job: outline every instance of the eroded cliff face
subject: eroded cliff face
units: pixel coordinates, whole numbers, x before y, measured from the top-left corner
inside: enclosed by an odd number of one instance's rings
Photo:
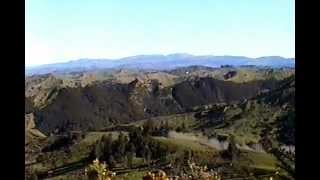
[[[245,83],[236,83],[228,81],[223,81],[210,78],[202,78],[192,81],[185,81],[174,86],[172,93],[174,98],[182,107],[186,108],[190,108],[201,105],[219,103],[231,103],[241,101],[241,100],[251,98],[259,94],[261,90],[266,89],[271,89],[275,87],[276,81],[271,80],[265,81],[256,81]]]
[[[98,129],[113,124],[129,122],[159,115],[177,113],[181,111],[181,109],[171,96],[171,92],[166,88],[161,87],[158,81],[143,81],[136,80],[128,84],[124,84],[108,82],[99,82],[86,87],[66,88],[60,88],[54,98],[47,105],[35,110],[35,114],[38,118],[36,123],[40,130],[46,133],[54,131],[63,132],[72,129],[83,130]]]
[[[162,115],[166,115],[184,112],[193,107],[198,106],[223,102],[227,103],[236,102],[246,98],[250,98],[257,95],[261,89],[268,88],[272,88],[274,81],[258,81],[247,83],[236,83],[212,79],[213,78],[200,78],[193,80],[187,80],[172,86],[163,86],[157,79],[135,80],[127,84],[113,82],[109,81],[97,82],[84,87],[60,87],[57,84],[50,89],[46,91],[45,96],[41,102],[34,98],[27,98],[26,103],[26,108],[29,112],[33,112],[37,118],[35,123],[39,130],[47,134],[54,132],[60,133],[72,130],[97,130],[113,124],[125,123]],[[33,105],[38,103],[38,107]]]

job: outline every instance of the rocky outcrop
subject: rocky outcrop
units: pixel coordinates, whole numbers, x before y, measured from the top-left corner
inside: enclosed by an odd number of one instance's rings
[[[25,114],[25,126],[26,130],[29,130],[35,128],[34,118],[34,114],[32,113],[28,114]]]
[[[28,144],[28,143],[37,139],[41,139],[47,137],[44,134],[39,131],[36,127],[35,121],[35,117],[33,113],[29,113],[31,114],[25,114],[25,143]]]

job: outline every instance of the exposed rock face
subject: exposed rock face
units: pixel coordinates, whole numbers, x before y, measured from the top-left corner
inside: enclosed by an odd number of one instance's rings
[[[33,102],[30,98],[26,97],[25,100],[25,113],[27,114],[33,112],[35,109],[33,103]]]
[[[51,75],[28,77],[26,80],[26,92],[25,113],[34,113],[36,127],[46,134],[56,131],[57,133],[72,130],[96,130],[114,124],[130,122],[151,117],[185,112],[196,107],[202,107],[206,105],[221,103],[236,103],[245,99],[249,99],[257,95],[261,90],[266,89],[272,90],[277,82],[276,80],[270,80],[252,81],[245,83],[237,83],[230,81],[219,80],[211,77],[204,77],[192,76],[186,78],[180,74],[185,74],[185,71],[196,72],[204,69],[197,69],[191,70],[187,68],[173,72],[149,72],[145,73],[135,72],[119,72],[120,76],[119,78],[102,81],[91,82],[85,86],[66,86],[65,81],[73,81],[78,79],[59,78]],[[216,69],[209,68],[204,70],[215,73]],[[127,74],[131,79],[126,78]]]
[[[34,118],[34,114],[32,113],[28,114],[25,114],[25,127],[27,130],[35,128]]]
[[[40,110],[34,113],[37,117],[36,125],[43,132],[47,134],[54,131],[58,133],[65,132],[71,130],[86,130],[99,129],[112,124],[130,122],[151,117],[178,113],[197,106],[225,102],[229,103],[254,96],[265,86],[272,86],[267,83],[260,82],[256,82],[240,84],[230,82],[215,80],[211,78],[200,78],[202,79],[191,81],[187,81],[177,84],[172,87],[161,87],[160,83],[156,80],[149,80],[143,81],[136,79],[128,84],[105,82],[96,83],[86,87],[68,88],[63,88],[58,91],[54,99]]]
[[[36,112],[36,116],[38,117],[37,124],[40,130],[47,133],[57,130],[57,132],[64,132],[68,130],[86,130],[102,128],[111,124],[130,122],[150,117],[175,113],[180,112],[180,107],[170,96],[171,92],[167,89],[161,89],[158,83],[153,81],[147,82],[142,82],[138,80],[135,80],[129,84],[111,83],[98,83],[82,88],[66,88],[60,89],[59,93],[51,103]]]
[[[220,103],[224,102],[228,103],[237,102],[241,100],[250,98],[256,96],[260,90],[266,87],[273,88],[275,82],[269,81],[257,81],[246,83],[236,83],[225,81],[216,80],[211,78],[200,78],[199,80],[191,81],[186,81],[176,85],[173,89],[173,96],[182,107],[187,108],[191,108],[198,105],[203,105],[211,103]]]
[[[30,142],[40,138],[40,139],[47,137],[37,129],[36,130],[35,117],[33,113],[29,113],[31,114],[25,114],[25,143],[28,144]]]
[[[31,77],[27,78],[25,84],[26,88],[25,91],[26,97],[35,97],[40,95],[38,94],[47,91],[45,90],[51,89],[58,86],[61,86],[63,82],[62,80],[55,77],[49,74],[47,75],[46,75]]]
[[[27,110],[29,111],[32,110],[27,108],[35,107],[40,108],[44,106],[50,102],[57,94],[59,90],[62,86],[63,85],[63,81],[49,74],[50,75],[43,75],[39,77],[32,77],[26,80],[25,85],[26,86],[25,95],[28,102],[26,102]]]

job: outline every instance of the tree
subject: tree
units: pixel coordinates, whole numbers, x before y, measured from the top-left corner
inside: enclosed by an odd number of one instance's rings
[[[184,161],[183,154],[181,153],[176,153],[172,160],[173,162],[172,161],[173,166],[173,170],[172,168],[174,174],[179,174],[177,173],[181,172],[181,170],[183,166]]]
[[[162,124],[159,130],[159,135],[162,136],[168,136],[168,135],[170,128],[168,121],[164,121],[166,122]]]
[[[112,136],[111,134],[107,135],[109,136],[103,135],[100,140],[98,140],[95,146],[94,153],[95,158],[97,158],[101,160],[107,161],[108,157],[112,154]]]
[[[38,178],[37,174],[33,172],[30,177],[30,180],[38,180]]]
[[[94,149],[94,153],[95,157],[99,159],[103,158],[104,152],[104,145],[101,140],[101,139],[97,141]]]
[[[294,154],[291,154],[282,150],[279,148],[273,148],[272,152],[279,161],[278,166],[279,166],[278,168],[283,170],[286,171],[293,179],[296,175],[295,170],[295,158]]]
[[[118,151],[119,151],[121,155],[125,155],[126,146],[128,142],[128,139],[121,131],[118,138],[118,144],[119,142],[118,147]]]
[[[137,148],[142,142],[141,140],[143,139],[142,130],[138,128],[131,128],[129,131],[129,138],[132,143],[136,145]]]
[[[269,137],[267,136],[269,135],[266,135],[262,137],[259,141],[262,145],[264,149],[268,152],[272,151],[273,145],[273,144]]]
[[[108,159],[108,163],[110,167],[115,167],[116,163],[114,158],[113,155],[110,155]]]
[[[128,140],[124,135],[122,132],[120,132],[117,140],[115,141],[114,142],[112,147],[113,151],[113,153],[115,156],[115,160],[118,162],[122,162],[124,159],[123,158],[125,154],[126,146],[126,145],[128,141]]]
[[[146,143],[146,139],[142,134],[142,130],[138,128],[132,128],[131,130],[130,128],[129,135],[130,143],[134,144],[136,152],[136,156],[139,157],[143,157],[144,153],[144,148]]]
[[[143,134],[146,135],[152,135],[152,134],[154,131],[155,125],[153,121],[154,120],[149,119],[144,123],[143,128]]]
[[[191,160],[191,151],[189,150],[184,150],[184,156],[183,154],[184,158],[184,162],[185,164],[189,161]]]
[[[186,131],[186,126],[184,121],[183,120],[181,127],[182,131]]]
[[[126,152],[129,152],[135,154],[136,150],[136,148],[134,144],[130,141],[129,141],[126,146]]]
[[[235,137],[232,135],[231,134],[230,139],[229,145],[227,151],[230,158],[231,156],[232,161],[235,161],[238,157],[240,153],[240,151],[236,145]]]
[[[144,155],[144,159],[145,159],[147,164],[150,165],[152,152],[151,151],[149,147],[147,146],[146,145]]]
[[[136,153],[136,149],[134,145],[131,141],[129,141],[126,146],[126,150],[127,162],[127,166],[131,168],[132,168],[133,164],[133,158],[134,158]]]
[[[182,128],[181,127],[177,127],[176,130],[177,132],[181,132],[182,130]]]
[[[101,142],[103,146],[103,160],[107,160],[108,159],[108,155],[109,157],[112,153],[112,135],[110,134],[106,135],[108,136],[104,135],[102,136],[101,141]]]
[[[168,120],[166,120],[164,127],[165,129],[170,130],[170,128]]]
[[[281,142],[288,145],[294,145],[295,143],[295,112],[292,110],[286,114],[279,118],[278,130],[277,132],[278,136],[277,139]]]
[[[127,155],[127,166],[131,168],[133,167],[133,163],[134,153],[132,152],[128,152]]]

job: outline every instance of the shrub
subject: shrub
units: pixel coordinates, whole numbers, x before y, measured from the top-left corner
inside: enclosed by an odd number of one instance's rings
[[[115,176],[115,173],[106,169],[106,165],[105,163],[101,163],[98,159],[95,159],[92,164],[91,163],[87,169],[85,169],[85,173],[89,180],[111,180],[112,177]]]

